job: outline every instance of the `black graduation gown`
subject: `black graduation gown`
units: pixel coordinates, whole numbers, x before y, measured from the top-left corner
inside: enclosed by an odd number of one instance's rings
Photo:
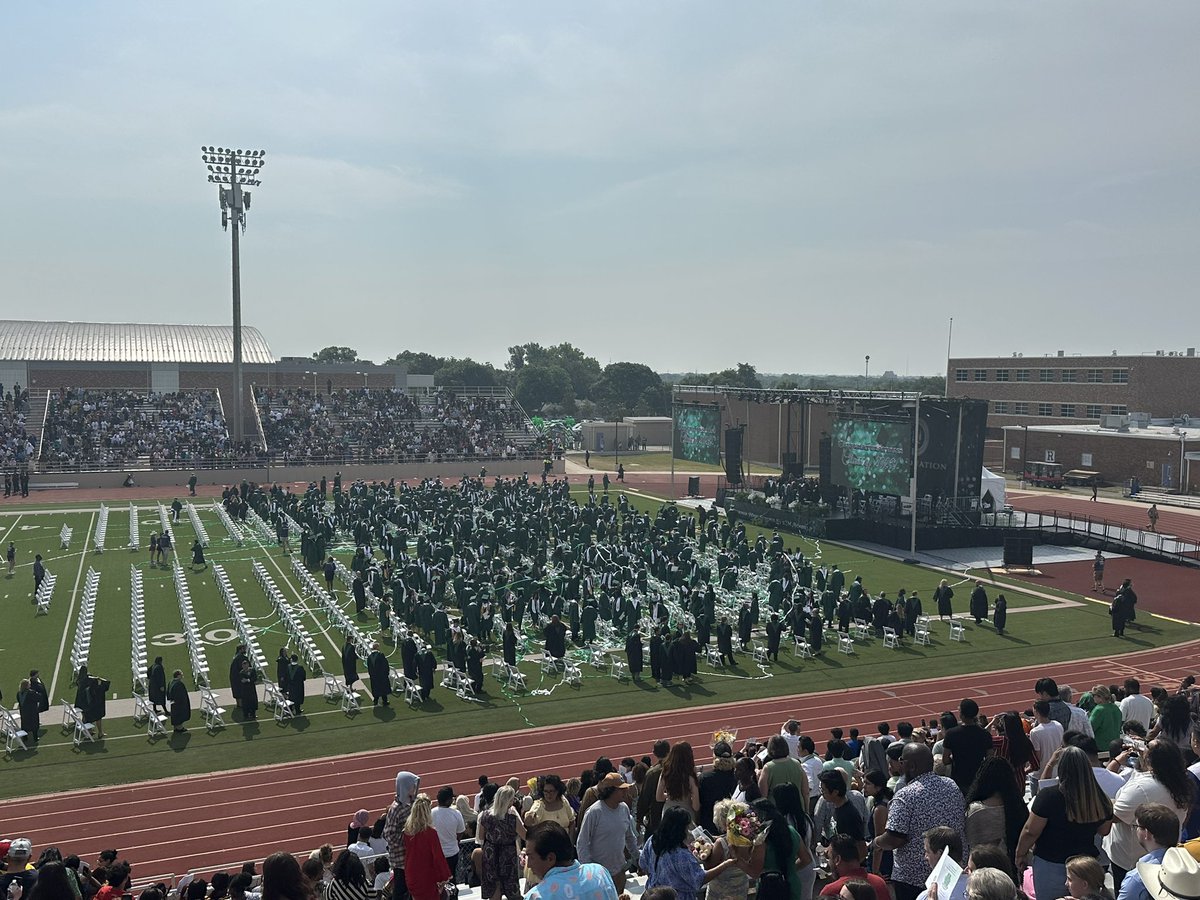
[[[566,648],[566,626],[560,622],[556,625],[553,621],[544,628],[545,651],[548,655],[557,659],[561,659],[565,656]]]
[[[286,691],[289,679],[290,665],[290,660],[286,654],[282,652],[277,656],[276,665],[276,681],[278,688],[282,691]]]
[[[935,599],[939,616],[952,616],[952,607],[953,589],[947,585],[945,588],[939,586],[935,591]]]
[[[476,693],[482,692],[484,677],[484,652],[481,646],[474,646],[468,649],[466,656],[466,667],[468,676]]]
[[[370,689],[373,700],[377,701],[381,698],[386,702],[391,692],[391,687],[388,658],[379,650],[373,650],[368,656],[366,663]]]
[[[749,643],[751,636],[753,622],[750,607],[744,606],[739,609],[738,616],[738,634],[739,640],[743,647]]]
[[[26,732],[31,742],[37,742],[40,729],[40,696],[36,690],[32,688],[18,692],[17,703],[19,711],[21,729]]]
[[[811,618],[808,636],[808,641],[812,653],[817,654],[821,652],[823,641],[823,625],[819,616],[815,616]]]
[[[172,680],[168,690],[168,697],[170,701],[170,718],[174,728],[183,727],[191,718],[191,704],[186,686],[180,677]]]
[[[106,714],[106,694],[111,685],[110,681],[89,676],[78,686],[74,705],[80,709],[84,723],[91,723],[103,719]]]
[[[351,686],[359,680],[359,676],[357,670],[358,660],[357,653],[353,644],[349,642],[343,646],[341,654],[341,659],[344,678],[347,686]]]
[[[697,636],[697,640],[701,648],[707,649],[711,639],[711,621],[705,613],[702,612],[695,616],[695,624]]]
[[[634,677],[638,677],[644,668],[644,656],[642,643],[640,635],[635,632],[630,634],[627,638],[625,646],[625,651],[630,672]]]
[[[236,702],[241,700],[241,685],[240,676],[243,662],[247,659],[246,655],[239,651],[232,659],[229,670],[229,678],[232,695]]]
[[[243,714],[247,717],[254,717],[259,707],[259,699],[257,690],[258,674],[253,668],[240,673],[239,680],[241,687],[240,703]]]
[[[733,656],[733,640],[732,627],[726,622],[718,625],[717,630],[717,644],[719,652],[723,657],[728,657],[732,662]]]
[[[766,625],[767,645],[767,650],[768,656],[777,658],[780,647],[782,632],[782,623],[775,621],[768,621]]]
[[[502,638],[502,650],[504,662],[510,666],[516,666],[516,648],[517,644],[515,632],[506,628],[503,633]]]
[[[660,634],[655,633],[651,637],[649,643],[649,653],[652,676],[656,681],[660,681],[662,676],[662,661],[664,649],[664,641]]]
[[[1003,633],[1006,626],[1007,612],[1007,602],[1004,596],[1000,594],[995,602],[993,618],[994,626],[998,633]]]
[[[307,676],[306,670],[300,662],[290,664],[288,687],[288,699],[293,703],[295,713],[300,713],[305,699],[305,684]]]
[[[466,643],[463,640],[452,643],[450,650],[450,660],[454,667],[462,671],[466,671],[467,659]]]
[[[433,688],[437,663],[436,658],[431,650],[427,650],[418,655],[417,664],[419,675],[419,681],[423,700],[429,699]]]
[[[664,642],[661,657],[661,677],[663,682],[670,683],[676,673],[676,658],[675,656],[677,641],[669,637]]]
[[[152,664],[147,671],[148,698],[152,705],[165,707],[167,698],[167,683],[164,667],[160,664]]]
[[[410,635],[401,642],[401,652],[402,670],[406,678],[413,679],[417,679],[418,661],[418,653],[417,646],[414,640]]]
[[[697,667],[696,645],[694,639],[683,637],[676,640],[673,645],[674,666],[676,674],[685,679],[690,678],[696,675]]]
[[[975,618],[977,623],[987,617],[988,611],[987,595],[985,590],[982,586],[978,586],[971,592],[969,609],[971,616]]]

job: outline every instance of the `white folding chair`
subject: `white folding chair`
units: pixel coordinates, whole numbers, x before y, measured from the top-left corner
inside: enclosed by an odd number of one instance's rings
[[[956,620],[951,620],[950,625],[950,640],[963,642],[965,639],[965,628],[963,622]]]
[[[341,697],[341,710],[348,715],[354,712],[360,711],[361,707],[360,703],[361,698],[356,688],[350,687],[343,691]]]
[[[884,647],[895,649],[899,647],[899,641],[897,632],[894,628],[888,627],[884,627]]]
[[[0,721],[0,728],[3,732],[5,739],[5,756],[11,756],[15,750],[28,751],[26,739],[30,736],[28,732],[20,728],[14,716],[9,711],[0,709],[1,716]]]
[[[813,658],[811,647],[807,641],[796,637],[794,644],[793,652],[795,657],[804,659],[806,658],[810,659]]]
[[[722,657],[718,649],[710,647],[706,651],[706,659],[710,667],[715,668],[723,668],[723,664]]]
[[[916,645],[931,646],[930,631],[929,624],[919,622],[915,627],[914,638]]]
[[[629,678],[627,664],[623,661],[615,658],[611,660],[609,676],[612,678],[619,681]]]
[[[579,667],[571,663],[566,663],[564,673],[563,680],[570,686],[578,687],[581,685],[582,675]]]
[[[541,666],[541,671],[543,675],[554,675],[561,671],[565,665],[564,660],[551,656],[547,655],[542,657]]]
[[[756,646],[753,650],[753,659],[755,663],[762,664],[768,664],[769,660],[766,647],[760,646]]]
[[[527,687],[525,675],[516,666],[506,666],[507,670],[505,679],[506,687],[513,690],[525,691]]]
[[[849,634],[841,633],[838,640],[838,652],[848,655],[855,655],[853,638]]]
[[[342,686],[333,675],[327,674],[324,677],[324,697],[326,701],[336,701],[343,695],[344,691]]]

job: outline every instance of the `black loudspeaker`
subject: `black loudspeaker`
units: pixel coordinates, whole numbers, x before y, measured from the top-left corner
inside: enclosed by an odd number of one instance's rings
[[[689,476],[687,483],[687,495],[690,497],[697,497],[700,493],[700,476]]]
[[[742,461],[742,448],[743,428],[728,428],[725,433],[725,471],[728,484],[736,486],[742,483],[741,465]]]
[[[832,440],[829,436],[824,436],[819,440],[818,447],[818,464],[820,481],[823,486],[831,484],[832,450]]]
[[[1005,568],[1033,568],[1033,550],[1034,542],[1032,538],[1026,537],[1006,537],[1004,541],[1003,554],[1003,560]]]

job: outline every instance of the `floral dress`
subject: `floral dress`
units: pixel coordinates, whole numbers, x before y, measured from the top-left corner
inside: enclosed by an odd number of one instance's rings
[[[519,885],[520,868],[516,845],[517,831],[517,814],[512,810],[502,819],[496,819],[488,809],[479,816],[479,823],[484,835],[482,849],[481,897],[491,898],[499,888],[507,898],[517,898],[521,896]]]

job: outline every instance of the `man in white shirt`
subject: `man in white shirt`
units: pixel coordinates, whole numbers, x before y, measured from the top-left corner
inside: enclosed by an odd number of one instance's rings
[[[453,877],[456,869],[460,845],[459,841],[466,828],[462,815],[453,805],[455,794],[453,787],[445,786],[438,791],[435,805],[431,808],[431,816],[433,827],[437,831],[442,851],[446,859]]]
[[[359,828],[356,843],[349,845],[348,850],[361,858],[375,856],[376,854],[370,843],[371,833],[371,829],[367,828]]]
[[[780,735],[787,741],[789,748],[789,755],[796,759],[800,756],[799,748],[801,737],[800,729],[801,725],[800,721],[795,719],[789,719],[780,730]]]
[[[1068,707],[1070,711],[1070,723],[1067,730],[1080,732],[1094,738],[1094,731],[1087,713],[1081,708],[1073,703],[1073,689],[1068,685],[1059,685],[1059,697]]]
[[[810,796],[809,801],[809,812],[811,816],[821,795],[819,780],[819,776],[824,766],[824,761],[815,751],[815,743],[810,736],[805,735],[800,738],[800,750],[799,761],[804,769],[808,780]]]
[[[1040,762],[1044,762],[1050,760],[1055,752],[1062,747],[1064,730],[1061,724],[1050,719],[1050,703],[1045,700],[1039,700],[1032,704],[1037,723],[1032,729],[1029,736]]]
[[[1150,727],[1150,721],[1154,711],[1153,701],[1148,697],[1141,694],[1140,682],[1135,677],[1125,679],[1124,686],[1126,697],[1119,703],[1123,721],[1138,721],[1148,732]]]

